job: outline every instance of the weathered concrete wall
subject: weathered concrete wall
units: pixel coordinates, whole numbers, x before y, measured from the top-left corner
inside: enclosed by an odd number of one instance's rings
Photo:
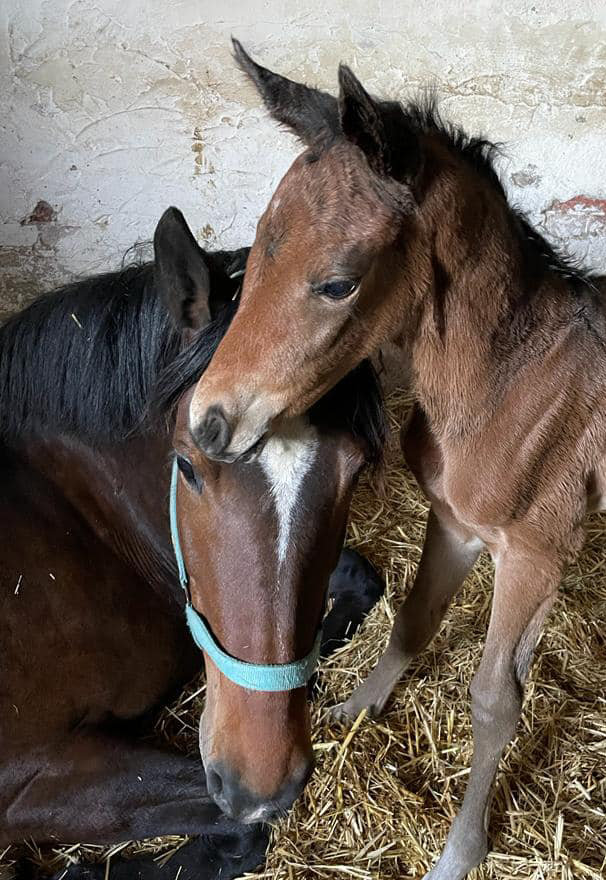
[[[74,274],[115,267],[133,241],[149,239],[162,210],[172,203],[182,208],[198,237],[211,245],[234,246],[251,242],[256,220],[279,178],[298,150],[295,140],[272,124],[230,57],[229,34],[236,34],[257,58],[284,73],[334,91],[338,60],[347,60],[374,93],[402,97],[430,83],[436,85],[446,115],[507,145],[501,171],[513,197],[550,238],[562,241],[596,267],[606,269],[606,4],[601,0],[579,0],[575,3],[440,0],[387,0],[298,0],[25,0],[3,0],[0,9],[0,288],[4,288],[6,306],[15,306],[36,291]]]

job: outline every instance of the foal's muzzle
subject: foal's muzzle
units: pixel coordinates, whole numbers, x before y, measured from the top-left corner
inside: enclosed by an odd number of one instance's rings
[[[209,407],[200,423],[195,428],[193,435],[194,442],[206,455],[212,458],[217,458],[223,454],[231,442],[232,432],[227,417],[222,407],[218,404]]]
[[[222,394],[220,389],[210,388],[205,391],[202,379],[200,384],[195,390],[190,403],[189,412],[189,425],[192,438],[201,451],[209,458],[225,462],[231,462],[237,460],[255,448],[285,411],[281,399],[271,394],[258,394],[246,388],[238,389],[234,396]]]

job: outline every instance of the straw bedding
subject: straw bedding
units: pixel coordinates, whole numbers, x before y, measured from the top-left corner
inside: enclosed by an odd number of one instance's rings
[[[321,878],[361,880],[422,877],[438,853],[465,791],[472,746],[468,688],[479,659],[488,622],[492,584],[492,565],[485,553],[453,604],[435,641],[413,666],[378,723],[360,718],[351,730],[330,720],[329,708],[346,697],[377,660],[387,640],[393,614],[412,581],[423,538],[426,506],[411,476],[402,464],[397,441],[397,426],[409,405],[405,394],[395,391],[388,400],[394,431],[390,444],[385,497],[379,498],[367,482],[361,485],[354,502],[349,540],[385,572],[388,592],[355,639],[324,666],[321,675],[321,694],[312,711],[317,770],[302,799],[275,830],[265,869],[254,877],[285,880]],[[586,548],[569,572],[536,654],[517,737],[501,764],[491,820],[491,854],[473,878],[532,878],[536,880],[603,880],[606,870],[606,515],[590,518]],[[203,696],[203,682],[162,713],[156,733],[194,754],[197,722]],[[31,853],[53,871],[85,856],[109,861],[107,875],[111,876],[111,857],[120,847],[109,850],[80,846]],[[127,850],[153,849],[164,860],[182,842],[177,837],[130,845]],[[3,857],[7,877],[11,852]]]

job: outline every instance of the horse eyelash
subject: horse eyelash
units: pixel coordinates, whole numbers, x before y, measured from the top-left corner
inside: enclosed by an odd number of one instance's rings
[[[177,465],[186,482],[199,493],[201,493],[203,488],[203,482],[197,475],[190,461],[182,456],[177,455]]]
[[[361,284],[361,279],[351,278],[335,278],[312,285],[312,289],[315,294],[325,296],[328,298],[333,298],[336,300],[345,299],[354,294]],[[351,285],[349,290],[340,295],[334,296],[329,292],[330,287],[340,285],[338,284]]]

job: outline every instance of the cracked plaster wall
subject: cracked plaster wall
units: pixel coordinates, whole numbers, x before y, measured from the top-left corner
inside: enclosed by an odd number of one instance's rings
[[[286,74],[335,91],[337,62],[347,60],[372,92],[402,98],[431,82],[441,97],[443,112],[473,132],[482,132],[507,146],[499,168],[513,199],[549,237],[606,272],[606,3],[594,0],[565,4],[536,2],[343,0],[328,4],[323,0],[247,0],[2,0],[0,18],[0,313],[15,307],[39,291],[77,275],[116,267],[130,244],[150,239],[159,216],[170,203],[181,207],[199,239],[210,246],[233,247],[251,242],[257,217],[298,149],[294,139],[271,123],[253,91],[230,59],[229,35],[234,33],[261,61]]]

